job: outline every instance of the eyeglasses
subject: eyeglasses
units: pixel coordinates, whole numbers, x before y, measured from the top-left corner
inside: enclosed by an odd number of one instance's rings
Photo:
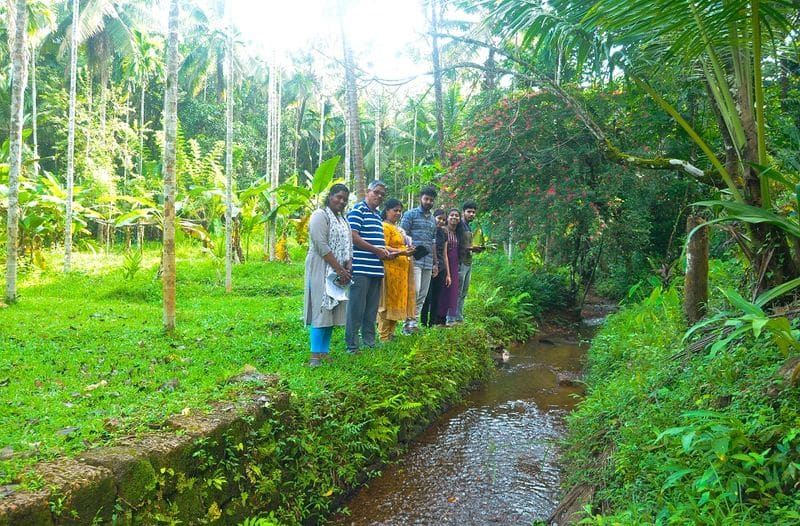
[[[376,196],[382,198],[386,196],[386,192],[384,191],[380,191],[375,189],[371,192]]]

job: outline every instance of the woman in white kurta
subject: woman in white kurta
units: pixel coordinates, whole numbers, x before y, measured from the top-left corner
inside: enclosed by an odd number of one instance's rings
[[[349,190],[344,184],[337,184],[332,187],[323,207],[313,212],[309,222],[309,249],[305,264],[304,321],[310,328],[311,358],[309,366],[318,366],[321,359],[327,359],[333,327],[345,325],[346,300],[330,295],[331,290],[326,287],[326,278],[335,274],[338,283],[346,287],[351,281],[352,249],[352,237],[350,227],[343,212],[349,197]]]

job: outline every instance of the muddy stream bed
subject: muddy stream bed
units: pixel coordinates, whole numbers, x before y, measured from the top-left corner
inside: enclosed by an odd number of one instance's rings
[[[441,417],[409,447],[408,452],[395,464],[388,466],[380,477],[372,480],[346,505],[351,515],[335,517],[329,524],[344,525],[491,525],[529,525],[536,520],[545,520],[557,506],[561,477],[557,442],[565,433],[564,417],[574,406],[580,389],[571,381],[579,376],[588,344],[580,344],[577,336],[542,336],[512,350],[491,380]]]

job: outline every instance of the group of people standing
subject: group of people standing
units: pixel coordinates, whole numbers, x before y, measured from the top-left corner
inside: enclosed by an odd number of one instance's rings
[[[369,184],[364,200],[356,204],[346,216],[344,212],[349,198],[349,190],[343,183],[332,186],[322,208],[312,214],[309,224],[309,250],[306,260],[304,322],[310,326],[311,366],[316,366],[328,359],[333,326],[344,325],[346,350],[355,355],[364,347],[375,347],[377,337],[386,342],[394,337],[398,323],[403,322],[402,334],[412,334],[421,323],[426,326],[437,324],[449,326],[463,322],[463,305],[470,285],[472,254],[484,249],[472,246],[471,223],[478,207],[470,200],[461,209],[433,210],[437,194],[433,187],[421,190],[419,206],[403,213],[403,204],[393,197],[384,203],[387,187],[382,181],[376,180]]]

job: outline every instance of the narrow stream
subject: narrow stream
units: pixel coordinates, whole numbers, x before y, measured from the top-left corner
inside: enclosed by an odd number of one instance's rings
[[[578,388],[565,385],[565,379],[575,378],[581,371],[586,348],[575,342],[554,337],[532,341],[513,350],[493,379],[444,415],[411,445],[407,454],[396,464],[387,467],[381,476],[371,481],[349,503],[350,516],[339,515],[330,523],[340,525],[432,525],[447,524],[470,525],[496,524],[507,525],[530,525],[533,521],[546,519],[557,505],[560,477],[557,441],[565,433],[564,417],[575,405]]]

